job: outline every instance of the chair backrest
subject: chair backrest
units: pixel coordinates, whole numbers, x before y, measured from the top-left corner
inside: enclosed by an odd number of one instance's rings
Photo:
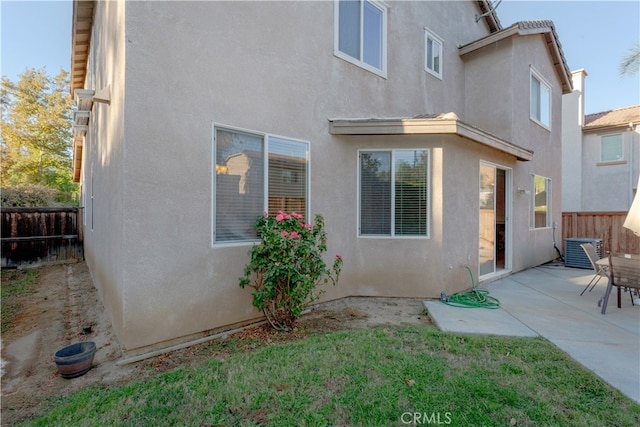
[[[598,271],[599,269],[598,265],[596,263],[600,258],[596,251],[594,247],[591,243],[584,243],[580,245],[583,249],[590,261],[594,270]]]
[[[640,263],[637,259],[627,258],[622,255],[609,255],[610,274],[611,280],[614,285],[630,288],[640,289]]]

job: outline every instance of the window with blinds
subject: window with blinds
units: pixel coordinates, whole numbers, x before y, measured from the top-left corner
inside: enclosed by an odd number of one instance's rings
[[[429,150],[388,150],[386,151],[360,151],[359,156],[359,232],[361,236],[429,236],[429,191],[428,184]]]
[[[263,134],[217,127],[214,130],[214,208],[213,243],[252,242],[259,238],[255,229],[256,219],[266,211],[273,214],[279,210],[294,211],[307,215],[308,167],[309,145],[305,142]]]
[[[308,186],[307,175],[307,167],[308,145],[300,142],[277,137],[269,137],[268,186],[268,211],[270,215],[274,215],[280,210],[290,213],[295,212],[305,215],[307,211],[307,190]]]

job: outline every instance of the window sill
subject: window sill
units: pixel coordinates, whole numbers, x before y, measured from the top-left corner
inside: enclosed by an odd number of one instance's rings
[[[378,69],[368,64],[350,56],[345,54],[340,51],[334,50],[334,56],[359,67],[376,75],[385,79],[387,79],[387,75],[385,70]]]
[[[529,227],[529,231],[537,231],[550,230],[553,228],[550,226],[546,226],[544,227]]]
[[[620,165],[627,164],[627,161],[625,160],[616,160],[618,161],[614,161],[600,162],[596,163],[596,166],[607,166]]]
[[[442,73],[437,73],[431,69],[425,68],[425,72],[439,79],[439,80],[443,80]]]
[[[530,120],[539,126],[547,130],[547,131],[551,132],[551,127],[539,121],[533,117],[530,116]]]

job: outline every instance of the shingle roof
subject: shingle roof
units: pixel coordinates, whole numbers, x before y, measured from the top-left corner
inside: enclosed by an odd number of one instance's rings
[[[631,123],[637,124],[640,123],[640,105],[636,105],[597,113],[585,115],[584,126],[585,129],[590,129],[604,127],[622,126]]]

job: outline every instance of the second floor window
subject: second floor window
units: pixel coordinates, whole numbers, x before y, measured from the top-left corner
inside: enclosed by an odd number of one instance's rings
[[[336,10],[336,31],[335,54],[340,57],[382,76],[386,78],[386,8],[377,2],[365,0],[338,0]]]
[[[543,80],[541,76],[532,69],[530,77],[530,118],[547,128],[551,127],[550,115],[551,113],[551,87]]]
[[[442,51],[443,43],[439,38],[429,31],[425,29],[425,70],[431,74],[441,79],[442,79]]]
[[[623,160],[623,153],[622,134],[616,134],[612,135],[601,136],[601,151],[600,162],[613,162]]]

